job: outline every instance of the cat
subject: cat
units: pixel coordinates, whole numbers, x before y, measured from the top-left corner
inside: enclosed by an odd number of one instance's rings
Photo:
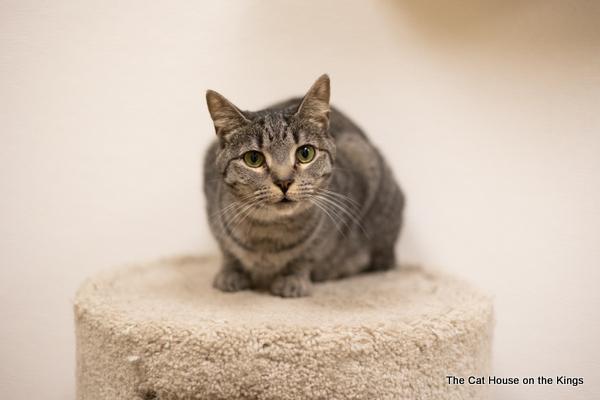
[[[310,295],[313,283],[350,276],[362,272],[392,269],[396,262],[394,246],[401,229],[405,198],[383,157],[357,125],[330,104],[330,78],[323,74],[312,86],[304,97],[281,102],[261,111],[242,111],[220,94],[211,90],[206,91],[206,100],[217,136],[205,155],[204,174],[204,188],[210,227],[223,253],[223,264],[212,285],[222,291],[233,292],[248,289],[268,290],[273,295],[284,297],[298,297]]]

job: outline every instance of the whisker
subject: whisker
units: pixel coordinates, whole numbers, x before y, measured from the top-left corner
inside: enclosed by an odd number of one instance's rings
[[[219,214],[224,215],[229,211],[247,203],[248,201],[252,201],[254,197],[257,197],[267,192],[267,189],[260,189],[252,193],[234,201],[221,209],[216,211],[213,216],[215,216]]]
[[[361,204],[360,204],[349,196],[344,194],[327,189],[323,188],[324,189],[318,189],[321,191],[344,200],[353,205],[359,210],[361,209]]]
[[[336,201],[331,198],[327,197],[322,194],[316,195],[316,196],[321,198],[322,201],[324,201],[332,206],[337,208],[340,212],[344,213],[347,217],[359,227],[367,237],[369,237],[368,233],[360,221],[359,217],[354,214],[348,208],[348,207],[343,205]]]
[[[351,214],[351,216],[357,219],[360,219],[361,215],[360,214],[360,210],[357,210],[355,206],[346,204],[347,203],[343,203],[338,199],[333,196],[324,193],[320,193],[319,196],[325,200],[327,200],[334,204],[336,206],[343,208],[343,210]]]
[[[324,201],[325,199],[321,197],[318,197],[318,198],[322,205],[330,211],[337,219],[339,221],[344,225],[345,229],[349,232],[351,231],[352,227],[351,223],[349,222],[344,213],[341,213],[337,207],[331,207],[331,206],[328,202]]]
[[[245,220],[256,210],[257,206],[261,204],[262,202],[266,197],[261,198],[261,199],[254,202],[250,204],[250,206],[245,213],[237,223],[236,222],[235,228],[240,227]]]
[[[346,236],[343,231],[340,227],[338,220],[336,220],[322,203],[320,203],[317,199],[313,197],[309,197],[309,201],[310,201],[327,215],[330,219],[339,233],[345,237]]]
[[[363,212],[361,208],[358,204],[348,197],[337,193],[328,193],[320,192],[319,195],[332,201],[337,204],[341,205],[357,219],[362,220]]]
[[[251,201],[246,201],[244,206],[240,207],[236,213],[232,218],[227,221],[228,225],[233,228],[235,226],[239,225],[243,220],[248,210],[256,206],[258,201],[263,200],[268,197],[268,193],[264,193],[255,197],[253,197]],[[243,217],[242,221],[239,220]]]

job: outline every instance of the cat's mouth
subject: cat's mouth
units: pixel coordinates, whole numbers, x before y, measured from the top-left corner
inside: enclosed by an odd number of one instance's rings
[[[291,199],[286,196],[285,196],[275,203],[275,206],[279,208],[286,208],[291,207],[297,204],[297,201]]]

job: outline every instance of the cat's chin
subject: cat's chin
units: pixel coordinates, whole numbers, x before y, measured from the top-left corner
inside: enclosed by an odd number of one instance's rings
[[[273,217],[286,216],[290,216],[303,210],[307,207],[307,203],[303,201],[298,201],[286,199],[277,202],[271,203],[266,207],[264,208],[264,212],[269,215]]]
[[[272,204],[271,206],[275,211],[280,212],[293,212],[293,211],[298,209],[300,205],[300,203],[296,201],[293,201],[288,199],[284,199],[280,201]]]

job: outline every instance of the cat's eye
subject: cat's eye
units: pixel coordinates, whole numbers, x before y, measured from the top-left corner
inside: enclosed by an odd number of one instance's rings
[[[311,162],[314,158],[316,151],[314,147],[310,145],[306,145],[299,147],[296,152],[296,156],[299,162],[303,163],[307,163]]]
[[[245,162],[248,166],[253,168],[257,168],[263,165],[265,159],[263,154],[257,151],[249,151],[244,154],[243,158]]]

